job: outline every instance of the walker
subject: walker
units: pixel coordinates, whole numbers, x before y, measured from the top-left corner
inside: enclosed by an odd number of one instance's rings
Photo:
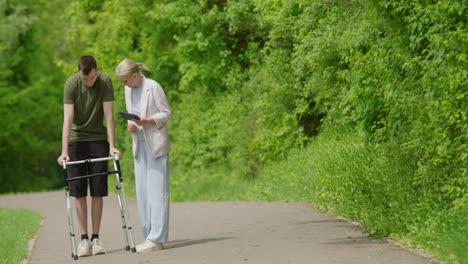
[[[136,252],[136,249],[134,243],[132,229],[128,209],[126,197],[118,156],[116,154],[112,157],[100,158],[66,162],[63,160],[63,168],[65,172],[64,176],[65,178],[65,191],[68,214],[69,232],[71,244],[71,256],[74,260],[78,259],[75,237],[72,208],[71,207],[68,182],[80,179],[93,177],[97,176],[115,174],[117,178],[117,183],[116,187],[122,222],[123,233],[127,251]],[[67,178],[67,165],[86,164],[97,162],[108,161],[113,160],[114,168],[116,170],[101,173],[84,175],[71,178]]]

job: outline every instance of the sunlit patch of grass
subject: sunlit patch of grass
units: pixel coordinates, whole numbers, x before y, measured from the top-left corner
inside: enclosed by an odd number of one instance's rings
[[[30,210],[18,209],[12,209],[0,208],[0,238],[0,246],[1,250],[0,259],[0,263],[9,264],[15,264],[20,262],[28,257],[28,243],[30,239],[32,239],[37,232],[41,222],[42,216],[36,212]]]

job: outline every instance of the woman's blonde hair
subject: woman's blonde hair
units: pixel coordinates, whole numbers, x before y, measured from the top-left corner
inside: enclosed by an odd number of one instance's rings
[[[142,70],[149,71],[149,67],[148,69],[143,63],[139,63],[127,58],[124,59],[124,60],[120,62],[116,69],[116,72],[118,76],[126,77],[138,72],[140,74]]]

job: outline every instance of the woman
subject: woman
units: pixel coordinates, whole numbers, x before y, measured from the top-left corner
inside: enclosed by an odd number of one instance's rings
[[[137,252],[147,252],[163,248],[163,243],[168,241],[169,207],[169,165],[168,161],[169,145],[169,138],[166,124],[171,118],[172,114],[165,94],[162,88],[156,81],[147,78],[140,72],[147,69],[145,65],[125,58],[116,68],[116,72],[119,78],[125,86],[125,98],[127,111],[139,116],[140,120],[133,119],[128,122],[128,130],[132,132],[136,191],[140,222],[145,240],[136,247]]]

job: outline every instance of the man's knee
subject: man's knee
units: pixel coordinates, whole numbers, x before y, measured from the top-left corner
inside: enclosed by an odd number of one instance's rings
[[[86,202],[86,198],[88,197],[84,196],[81,196],[83,197],[78,197],[74,198],[76,199],[76,202],[83,203],[81,202]]]

